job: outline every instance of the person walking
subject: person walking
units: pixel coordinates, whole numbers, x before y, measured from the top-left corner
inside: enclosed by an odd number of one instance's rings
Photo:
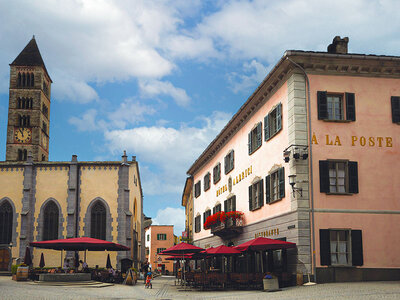
[[[146,261],[142,268],[142,270],[144,277],[144,284],[146,284],[146,279],[149,268],[149,264],[148,261]]]

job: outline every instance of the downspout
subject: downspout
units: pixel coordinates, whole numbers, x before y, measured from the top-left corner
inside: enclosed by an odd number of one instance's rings
[[[310,85],[308,76],[306,72],[303,67],[298,64],[288,57],[285,58],[303,72],[306,80],[307,95],[308,109],[308,126],[309,148],[309,155],[310,185],[310,193],[309,193],[311,205],[311,218],[312,226],[311,224],[312,236],[312,266],[314,278],[314,282],[316,282],[316,268],[315,245],[315,237],[314,214],[314,199],[313,178],[312,143],[311,117],[310,112],[311,112],[310,89]]]
[[[80,167],[78,162],[77,167],[77,174],[76,179],[77,177],[76,188],[76,202],[75,213],[76,217],[75,234],[76,239],[78,237],[79,229],[78,231],[79,223],[79,213],[80,215],[79,208],[79,199],[80,181]]]

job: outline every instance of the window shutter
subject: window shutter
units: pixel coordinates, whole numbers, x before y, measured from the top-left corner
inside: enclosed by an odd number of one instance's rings
[[[252,131],[250,131],[250,133],[248,135],[248,150],[249,156],[252,152]]]
[[[228,202],[226,199],[224,202],[224,212],[227,212],[228,208]]]
[[[353,93],[347,93],[345,94],[346,100],[346,119],[349,120],[354,121],[356,120],[355,101],[355,94]]]
[[[236,196],[233,196],[231,199],[231,211],[236,211]]]
[[[216,212],[216,207],[213,207],[213,214],[217,213]]]
[[[232,170],[234,167],[234,150],[231,151],[230,160],[230,166],[229,170]]]
[[[206,212],[204,212],[203,215],[203,227],[206,220]]]
[[[225,174],[227,174],[228,170],[227,172],[228,168],[228,156],[225,156],[224,161]]]
[[[318,118],[319,120],[323,120],[328,118],[327,99],[327,92],[325,91],[319,91],[317,92],[318,110]]]
[[[260,121],[257,126],[257,148],[261,146],[262,142],[262,124]]]
[[[252,191],[252,185],[250,185],[249,188],[249,211],[252,211],[253,210],[253,206]]]
[[[266,183],[266,202],[267,204],[271,202],[270,191],[270,175],[268,175],[268,177],[267,175],[265,179]]]
[[[263,179],[261,179],[258,183],[259,187],[259,191],[257,207],[262,207],[264,205],[263,198],[263,193],[264,195],[263,188]]]
[[[281,130],[282,124],[282,105],[283,104],[279,103],[276,109],[276,124],[277,132]]]
[[[392,115],[392,122],[395,123],[399,123],[400,121],[400,97],[393,97],[395,96],[391,97],[391,101]]]
[[[328,161],[319,161],[320,180],[320,192],[323,193],[329,193],[330,189],[329,176],[329,165]]]
[[[355,266],[362,266],[363,264],[363,254],[362,235],[362,231],[360,230],[353,230],[351,231],[352,261],[352,265]]]
[[[349,161],[348,165],[349,183],[349,193],[357,193],[359,192],[358,187],[358,166],[357,162],[353,162]]]
[[[265,141],[269,140],[270,136],[269,129],[269,118],[268,114],[267,114],[264,119],[264,131]]]
[[[320,238],[320,261],[321,265],[331,265],[331,261],[330,242],[330,231],[326,229],[321,229],[319,230]]]
[[[285,176],[284,167],[283,167],[278,170],[279,184],[279,196],[280,198],[284,198],[285,196]]]

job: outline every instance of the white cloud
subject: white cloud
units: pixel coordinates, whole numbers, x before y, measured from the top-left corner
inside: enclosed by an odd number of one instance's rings
[[[169,82],[165,82],[157,80],[142,80],[138,83],[143,97],[152,97],[160,95],[167,95],[174,99],[177,105],[182,106],[186,106],[190,103],[190,98],[184,89],[178,88],[174,86]]]
[[[263,80],[267,74],[266,67],[262,64],[256,61],[257,60],[253,60],[249,63],[245,63],[243,66],[243,73],[232,72],[228,75],[228,79],[230,83],[232,90],[236,93],[243,91],[247,91],[255,85],[259,84]]]
[[[175,235],[180,236],[185,229],[185,209],[181,208],[166,207],[165,209],[161,209],[157,211],[157,213],[156,217],[152,219],[154,225],[174,225],[174,231]]]
[[[76,117],[72,117],[69,119],[69,123],[73,125],[75,125],[79,132],[80,131],[91,131],[98,130],[99,128],[96,121],[97,111],[94,109],[90,109],[83,114],[81,118]]]

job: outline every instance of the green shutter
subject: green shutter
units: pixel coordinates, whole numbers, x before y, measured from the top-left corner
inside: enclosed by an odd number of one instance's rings
[[[399,123],[400,121],[400,97],[396,97],[392,96],[391,99],[392,117],[392,122],[395,123]]]
[[[279,196],[280,198],[284,198],[285,196],[285,176],[284,167],[283,167],[278,170],[279,184]]]
[[[266,204],[270,203],[271,202],[270,191],[270,178],[271,178],[269,174],[268,177],[267,175],[265,179],[266,185]]]
[[[357,193],[359,192],[358,187],[358,166],[357,162],[355,162],[349,161],[348,165],[349,183],[349,193]]]
[[[233,196],[231,199],[231,207],[232,211],[236,211],[236,196]]]
[[[279,103],[276,109],[276,124],[277,132],[279,132],[281,130],[282,126],[282,105],[283,104]]]
[[[329,176],[329,162],[327,161],[319,161],[320,180],[320,192],[323,193],[329,193],[330,189]]]
[[[259,188],[258,202],[257,205],[258,207],[262,207],[264,204],[263,197],[264,193],[263,190],[263,179],[262,179],[258,182]]]
[[[229,173],[228,172],[227,169],[228,171],[228,156],[225,156],[224,161],[225,174]]]
[[[252,211],[253,210],[252,197],[252,185],[250,185],[249,188],[249,211]]]
[[[319,120],[323,120],[328,119],[328,115],[327,96],[327,92],[325,91],[318,91],[317,93],[318,111],[318,118]]]
[[[345,93],[346,103],[346,119],[349,120],[354,121],[356,120],[355,101],[355,94],[353,93]]]
[[[252,152],[252,131],[250,131],[248,135],[248,150],[249,156]]]
[[[331,265],[331,260],[330,241],[330,231],[327,229],[321,229],[319,230],[320,240],[320,264],[323,265]]]
[[[229,201],[225,200],[224,203],[224,212],[227,212],[228,208],[227,205],[228,207],[228,203],[227,202]]]
[[[260,147],[262,143],[262,124],[260,121],[257,126],[257,146],[256,148]]]
[[[264,133],[265,141],[269,140],[270,136],[269,127],[269,118],[268,114],[267,114],[264,119]]]
[[[352,265],[355,266],[362,266],[363,264],[363,254],[362,235],[362,231],[360,230],[351,230],[351,234],[352,254]]]
[[[230,169],[229,171],[233,169],[234,167],[234,150],[231,151],[230,160]]]

